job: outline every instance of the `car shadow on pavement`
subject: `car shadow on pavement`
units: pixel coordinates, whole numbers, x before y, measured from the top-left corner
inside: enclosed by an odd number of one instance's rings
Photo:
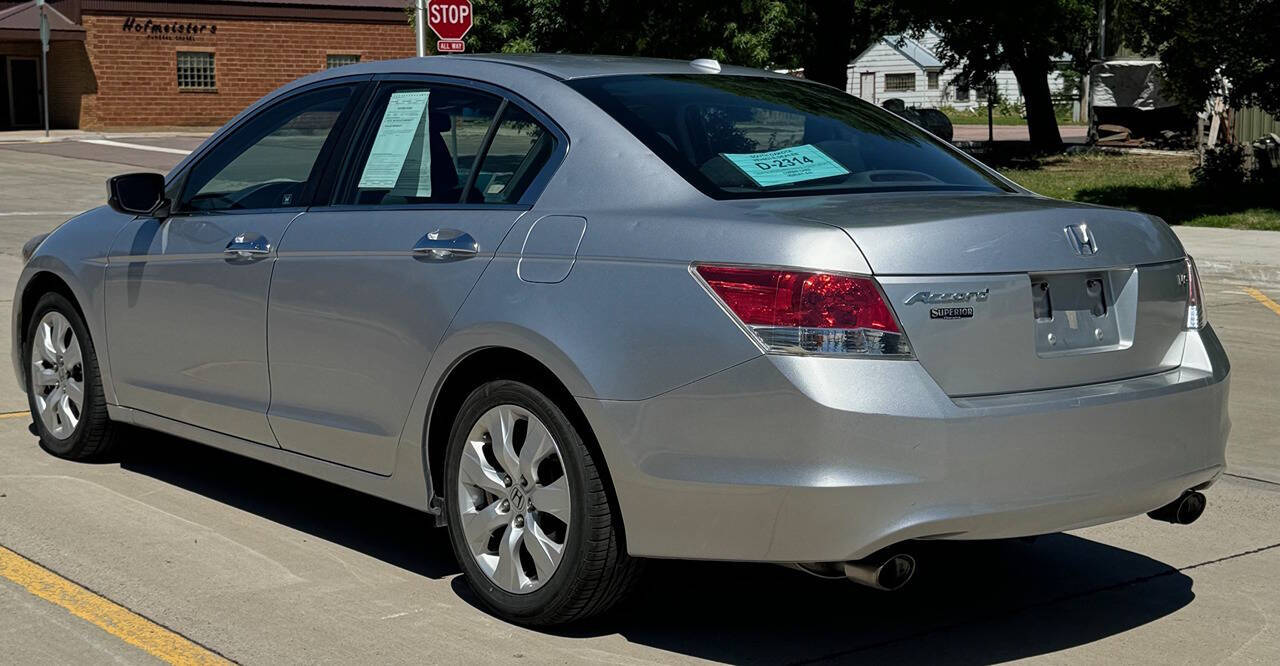
[[[452,556],[446,531],[434,529],[434,519],[423,512],[268,464],[159,433],[137,430],[121,453],[120,466],[127,471],[145,475],[336,544],[355,550],[400,568],[435,580],[460,572]]]
[[[638,590],[628,602],[603,618],[552,633],[570,638],[621,634],[628,642],[695,657],[732,663],[793,663],[906,660],[954,663],[990,663],[1050,653],[1121,633],[1171,614],[1193,601],[1192,580],[1168,565],[1143,555],[1071,535],[1055,534],[1028,541],[922,542],[911,546],[920,566],[916,579],[901,592],[884,593],[839,580],[824,580],[774,565],[652,560]],[[121,455],[122,468],[196,493],[434,580],[459,572],[444,529],[432,529],[432,518],[418,511],[236,455],[154,433],[140,433]],[[455,577],[451,588],[466,602],[479,606],[463,578]]]
[[[1051,653],[1127,631],[1175,612],[1194,600],[1191,579],[1167,565],[1142,555],[1066,534],[1042,536],[1033,543],[1018,541],[921,543],[912,548],[920,566],[916,579],[900,592],[886,593],[838,580],[825,580],[779,566],[696,562],[654,561],[637,596],[613,615],[567,635],[621,634],[630,642],[707,659],[735,663],[887,662],[985,664]]]

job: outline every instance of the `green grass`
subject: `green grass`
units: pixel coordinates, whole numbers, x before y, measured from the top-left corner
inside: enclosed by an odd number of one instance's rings
[[[972,111],[956,109],[951,107],[943,107],[939,109],[950,119],[953,124],[968,125],[988,125],[987,109],[984,105]],[[1023,116],[1011,109],[1003,109],[998,106],[993,109],[992,123],[995,125],[1008,126],[1026,125],[1026,120]],[[1069,106],[1057,106],[1056,111],[1058,125],[1081,125],[1085,122],[1076,122],[1071,119],[1071,110]]]
[[[954,125],[988,125],[987,113],[985,108],[975,111],[958,110],[946,108],[942,110]],[[1004,115],[996,111],[992,117],[992,123],[999,126],[1014,125],[1026,125],[1026,119],[1017,115]]]
[[[1232,191],[1209,190],[1192,186],[1189,171],[1196,159],[1190,156],[1161,156],[1091,153],[1079,155],[1063,155],[1012,164],[999,170],[1006,176],[1034,192],[1055,198],[1138,210],[1159,216],[1170,224],[1280,231],[1280,197],[1273,186],[1251,185]]]

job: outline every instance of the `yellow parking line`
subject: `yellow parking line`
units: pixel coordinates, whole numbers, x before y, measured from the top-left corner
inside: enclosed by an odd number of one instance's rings
[[[228,660],[180,635],[141,616],[64,578],[5,548],[0,545],[0,576],[20,585],[32,594],[61,607],[128,643],[167,663],[174,664],[231,664]]]
[[[1249,287],[1245,287],[1244,291],[1260,303],[1278,315],[1280,315],[1280,304],[1278,304],[1262,292],[1256,289]]]
[[[0,419],[12,419],[25,417],[29,417],[31,413],[25,410],[23,411],[19,411],[4,413],[0,413]]]

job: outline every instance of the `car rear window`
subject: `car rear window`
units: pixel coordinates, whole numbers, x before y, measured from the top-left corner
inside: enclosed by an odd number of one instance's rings
[[[810,82],[780,78],[692,74],[688,75],[634,75],[585,78],[566,82],[616,119],[684,178],[710,196],[721,199],[876,191],[923,190],[965,190],[1008,191],[1006,186],[940,140],[892,114],[847,94]]]

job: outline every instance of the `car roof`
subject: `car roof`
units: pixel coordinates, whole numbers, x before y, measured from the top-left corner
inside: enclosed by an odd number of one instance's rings
[[[598,76],[636,74],[707,74],[707,70],[695,67],[693,61],[610,55],[545,54],[468,54],[460,57],[532,69],[562,80]],[[763,76],[783,76],[765,70],[722,64],[720,74],[729,74]]]
[[[709,74],[706,69],[695,67],[692,61],[605,55],[478,53],[419,57],[362,63],[326,71],[331,76],[338,76],[344,73],[413,73],[439,70],[440,65],[456,60],[476,61],[535,71],[559,80],[601,76],[633,74]],[[720,74],[778,77],[787,75],[758,69],[722,64]]]

